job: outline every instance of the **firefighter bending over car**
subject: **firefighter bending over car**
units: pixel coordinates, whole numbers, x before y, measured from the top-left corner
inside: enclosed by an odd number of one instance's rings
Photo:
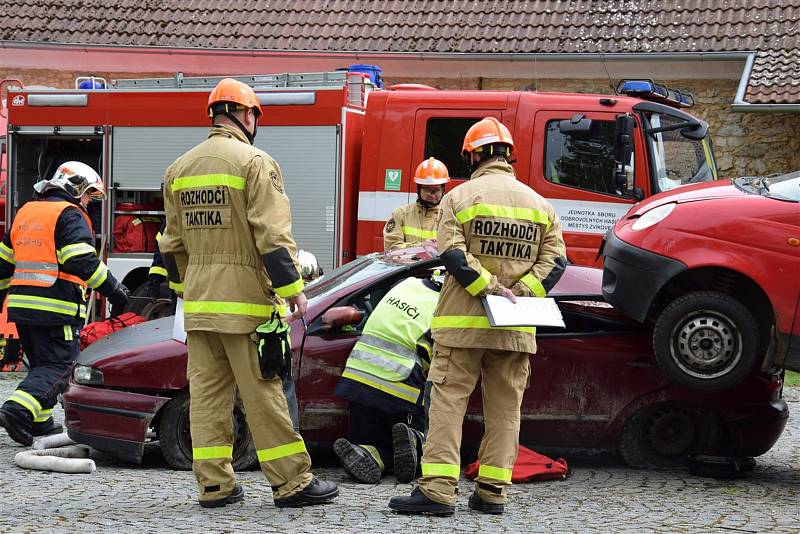
[[[335,394],[350,401],[348,439],[340,438],[334,444],[334,450],[347,473],[358,482],[377,484],[385,471],[393,469],[398,481],[408,483],[416,477],[424,430],[423,391],[431,355],[430,325],[439,295],[440,286],[434,281],[409,277],[393,287],[380,301],[369,316],[359,339],[350,354]]]
[[[549,202],[516,179],[510,163],[514,146],[510,131],[496,119],[489,116],[469,128],[463,143],[462,154],[473,171],[469,181],[455,188],[444,198],[437,240],[441,258],[448,272],[432,322],[433,358],[428,376],[431,387],[428,415],[428,429],[421,462],[422,476],[410,496],[391,498],[390,509],[407,513],[449,515],[454,512],[460,469],[460,447],[463,421],[469,398],[478,379],[482,379],[483,409],[485,433],[479,449],[480,466],[474,492],[469,497],[469,507],[484,513],[502,514],[518,449],[521,400],[530,375],[529,355],[536,352],[535,327],[490,327],[480,297],[490,294],[505,296],[514,302],[517,296],[544,296],[554,286],[566,267],[565,248],[559,219]]]
[[[267,154],[252,146],[262,110],[254,90],[242,82],[227,78],[219,82],[210,95],[207,110],[213,122],[207,139],[171,163],[165,174],[166,230],[159,243],[169,277],[183,295],[188,349],[188,375],[190,392],[190,424],[193,452],[193,469],[198,485],[200,506],[217,507],[242,500],[245,494],[232,469],[232,414],[236,386],[243,402],[262,471],[270,482],[275,506],[290,507],[329,502],[339,494],[335,483],[316,479],[310,471],[311,462],[303,439],[293,428],[280,380],[290,372],[291,360],[284,298],[288,300],[293,319],[305,314],[307,303],[296,259],[296,246],[292,236],[290,206],[278,164]]]
[[[417,201],[400,207],[394,210],[384,227],[384,251],[390,251],[414,246],[427,245],[434,246],[441,213],[439,205],[444,194],[445,186],[450,180],[447,168],[442,162],[431,157],[419,164],[415,171],[414,180],[417,186]]]
[[[51,179],[38,181],[34,186],[36,197],[22,206],[16,215],[12,226],[0,244],[0,305],[7,299],[8,319],[16,324],[21,344],[30,364],[30,372],[0,409],[0,426],[4,427],[12,439],[23,445],[31,445],[35,436],[61,432],[61,426],[53,422],[52,414],[57,398],[66,385],[70,366],[79,354],[79,332],[85,322],[87,289],[97,290],[108,299],[114,308],[125,307],[128,301],[128,289],[116,280],[96,254],[92,227],[86,208],[92,198],[105,198],[104,184],[98,174],[89,166],[81,162],[69,161],[60,165]]]

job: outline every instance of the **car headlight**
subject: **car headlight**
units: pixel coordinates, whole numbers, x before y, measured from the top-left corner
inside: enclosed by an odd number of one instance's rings
[[[72,377],[75,383],[83,385],[103,385],[103,373],[99,370],[90,366],[76,365],[73,371]]]
[[[632,230],[641,230],[652,226],[660,222],[670,214],[676,206],[676,203],[670,203],[655,208],[647,212],[636,220],[631,227]]]

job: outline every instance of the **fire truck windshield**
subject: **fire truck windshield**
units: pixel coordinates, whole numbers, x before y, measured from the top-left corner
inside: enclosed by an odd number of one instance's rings
[[[668,191],[682,185],[710,181],[718,179],[717,169],[711,146],[710,134],[701,140],[691,139],[682,135],[680,129],[668,129],[657,133],[649,133],[648,138],[650,152],[653,157],[654,163],[653,168],[655,172],[654,188],[656,192]],[[660,113],[650,113],[648,117],[652,129],[658,129],[680,123],[683,119]]]

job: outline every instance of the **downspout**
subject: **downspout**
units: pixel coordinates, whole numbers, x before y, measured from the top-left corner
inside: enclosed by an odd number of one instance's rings
[[[754,104],[746,102],[744,99],[754,64],[756,53],[754,52],[748,55],[747,59],[732,106],[732,110],[738,112],[795,112],[800,111],[800,104]]]

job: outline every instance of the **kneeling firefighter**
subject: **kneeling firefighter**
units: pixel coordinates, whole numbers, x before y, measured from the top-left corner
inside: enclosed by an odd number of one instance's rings
[[[0,409],[0,423],[12,439],[24,445],[31,445],[35,436],[61,432],[61,426],[53,422],[52,413],[58,394],[63,391],[71,364],[79,354],[79,331],[86,319],[86,287],[96,290],[109,299],[114,308],[126,306],[128,299],[128,289],[116,280],[96,254],[91,223],[86,208],[92,198],[105,198],[104,182],[92,168],[81,162],[70,161],[61,164],[50,180],[43,180],[33,185],[38,197],[23,205],[0,244],[0,306],[7,297],[9,321],[16,323],[20,341],[30,365],[30,372]]]
[[[350,413],[348,439],[340,438],[334,444],[334,450],[348,473],[358,482],[377,483],[384,472],[393,468],[399,482],[409,482],[415,478],[421,451],[424,423],[423,390],[431,356],[430,324],[438,301],[440,285],[434,281],[410,277],[404,280],[391,289],[380,301],[368,318],[361,336],[349,356],[335,394],[350,401]]]
[[[434,158],[430,157],[418,165],[415,171],[414,180],[417,187],[417,201],[400,207],[394,210],[384,227],[384,251],[390,251],[426,244],[434,246],[441,214],[439,205],[443,197],[446,184],[450,181],[448,170],[444,163]]]

